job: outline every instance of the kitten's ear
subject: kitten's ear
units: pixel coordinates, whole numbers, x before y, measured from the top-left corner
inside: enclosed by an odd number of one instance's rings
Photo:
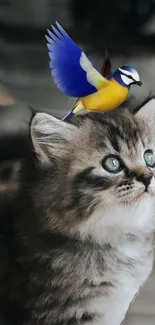
[[[155,98],[151,98],[151,99],[147,101],[139,108],[138,108],[134,114],[138,117],[144,120],[144,121],[148,121],[149,124],[153,126],[154,130],[155,133]]]
[[[48,114],[44,113],[37,113],[33,118],[31,124],[31,136],[33,145],[37,155],[41,163],[48,164],[50,163],[52,157],[57,158],[63,155],[69,151],[69,147],[74,135],[75,130],[75,126],[71,124],[62,121]]]

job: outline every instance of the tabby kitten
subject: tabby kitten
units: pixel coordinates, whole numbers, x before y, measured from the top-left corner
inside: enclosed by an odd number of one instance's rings
[[[23,164],[22,178],[22,186],[16,204],[8,209],[8,214],[1,223],[0,252],[1,256],[0,287],[0,313],[1,325],[120,325],[124,318],[130,304],[148,277],[152,269],[153,260],[152,251],[152,239],[155,226],[155,141],[153,121],[155,121],[155,110],[149,110],[149,103],[133,116],[125,110],[107,114],[88,114],[76,117],[69,123],[63,122],[47,114],[41,113],[36,114],[32,121],[31,128],[31,136],[34,152],[28,161]]]

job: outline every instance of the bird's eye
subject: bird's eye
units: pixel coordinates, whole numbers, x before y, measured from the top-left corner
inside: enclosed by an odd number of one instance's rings
[[[123,168],[123,166],[120,160],[117,156],[112,155],[110,156],[109,156],[102,161],[102,167],[107,171],[111,173],[116,173],[120,172]]]
[[[145,150],[144,157],[145,161],[147,166],[150,167],[154,168],[155,166],[155,157],[152,151],[153,150],[147,150],[146,152]]]
[[[128,75],[128,78],[132,79],[133,80],[134,80],[132,76],[130,75]]]
[[[132,76],[131,75],[127,75],[124,73],[120,73],[123,75],[129,78],[130,79],[134,80]]]

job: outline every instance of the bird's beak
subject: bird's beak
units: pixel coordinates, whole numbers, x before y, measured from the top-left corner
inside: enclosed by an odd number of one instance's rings
[[[141,81],[137,81],[136,84],[141,87],[142,86],[142,82]]]

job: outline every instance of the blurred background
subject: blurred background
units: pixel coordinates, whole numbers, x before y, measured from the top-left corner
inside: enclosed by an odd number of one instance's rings
[[[88,55],[96,67],[100,70],[104,59],[104,44],[106,44],[113,63],[114,68],[121,65],[126,64],[133,66],[138,70],[143,84],[142,88],[134,87],[126,104],[133,108],[140,104],[149,96],[155,95],[155,0],[48,0],[0,0],[0,212],[4,209],[4,205],[18,188],[18,172],[20,168],[20,162],[27,154],[28,127],[33,111],[45,111],[62,118],[73,106],[74,100],[61,94],[54,84],[50,72],[45,37],[46,30],[57,20]],[[155,325],[155,273],[151,278],[129,312],[125,324],[128,325]]]
[[[100,71],[104,57],[104,44],[106,44],[113,63],[114,68],[125,63],[134,66],[139,72],[144,85],[143,88],[133,87],[130,97],[134,101],[133,106],[138,103],[155,92],[154,78],[155,70],[155,0],[53,0],[0,0],[0,105],[0,134],[3,139],[0,143],[0,155],[4,158],[20,155],[24,155],[25,149],[25,145],[22,138],[25,133],[25,128],[31,115],[31,110],[27,107],[33,107],[34,110],[43,110],[62,117],[74,105],[74,100],[61,94],[54,84],[50,73],[48,56],[45,38],[46,29],[57,20],[67,31],[89,56],[89,57]],[[14,100],[14,105],[5,108],[2,106],[13,104]],[[6,146],[7,137],[9,140]],[[19,151],[17,143],[19,141]],[[17,135],[20,131],[20,137]]]

